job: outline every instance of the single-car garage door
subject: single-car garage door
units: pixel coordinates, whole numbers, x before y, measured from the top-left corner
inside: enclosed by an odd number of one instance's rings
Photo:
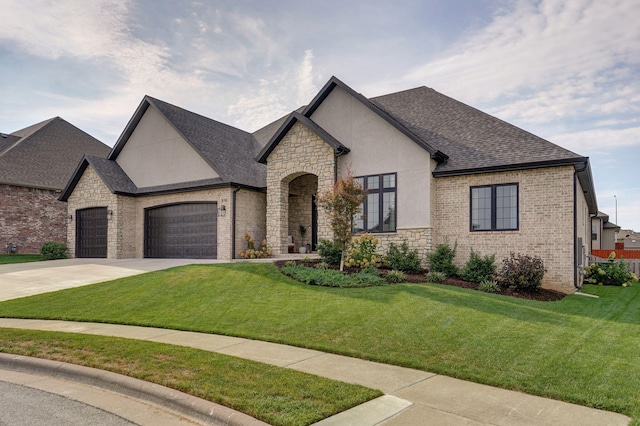
[[[108,227],[107,218],[107,207],[100,207],[98,208],[89,208],[76,211],[76,257],[83,258],[107,258],[107,231]]]
[[[145,257],[154,258],[217,258],[217,203],[184,203],[145,209]]]

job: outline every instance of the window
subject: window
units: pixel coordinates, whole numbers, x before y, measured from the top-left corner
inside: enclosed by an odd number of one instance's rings
[[[518,222],[518,184],[502,184],[500,185],[489,185],[485,186],[471,187],[471,231],[517,230],[519,225]]]
[[[363,187],[367,192],[367,201],[363,204],[361,217],[354,220],[354,232],[396,232],[396,213],[397,209],[396,200],[396,173],[391,174],[386,174],[357,177],[356,179]]]

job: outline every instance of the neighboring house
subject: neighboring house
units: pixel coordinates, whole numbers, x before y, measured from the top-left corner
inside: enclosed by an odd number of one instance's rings
[[[43,243],[47,241],[66,242],[66,205],[58,200],[61,191],[66,185],[84,154],[107,155],[110,148],[91,136],[59,117],[56,117],[9,134],[0,134],[0,245],[2,253],[13,252],[26,254],[38,253]]]
[[[60,197],[67,202],[75,222],[68,225],[69,241],[75,256],[142,257],[215,257],[229,260],[245,248],[243,237],[247,232],[258,242],[264,237],[276,256],[287,253],[292,237],[296,244],[312,244],[332,236],[325,213],[316,207],[315,196],[331,188],[336,179],[350,168],[368,190],[368,199],[356,227],[376,234],[382,249],[405,240],[423,256],[445,240],[458,246],[457,264],[463,265],[472,250],[484,254],[496,254],[497,264],[512,251],[542,257],[547,269],[543,286],[571,293],[579,283],[579,271],[586,253],[592,215],[597,213],[596,198],[588,159],[425,87],[367,99],[333,76],[307,107],[250,134],[146,96],[107,159],[86,156]],[[300,224],[310,230],[307,240],[300,239]],[[102,235],[96,241],[89,235]]]
[[[629,229],[630,230],[618,230],[618,242],[624,242],[624,250],[640,250],[640,233],[634,231]]]
[[[616,234],[620,231],[620,227],[612,222],[609,221],[609,215],[598,210],[597,216],[592,217],[592,231],[591,236],[592,246],[592,250],[614,250],[616,243]]]

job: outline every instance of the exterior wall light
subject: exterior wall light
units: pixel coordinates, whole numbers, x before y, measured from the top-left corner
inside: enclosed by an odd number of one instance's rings
[[[226,212],[226,207],[227,206],[223,205],[218,209],[218,216],[223,217],[225,216]]]

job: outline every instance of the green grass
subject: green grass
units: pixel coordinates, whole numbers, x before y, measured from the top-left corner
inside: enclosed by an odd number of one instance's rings
[[[43,260],[41,254],[0,254],[0,264],[21,263],[40,261]]]
[[[0,303],[0,316],[110,322],[161,327],[233,335],[296,345],[409,367],[623,413],[640,420],[640,287],[586,287],[584,291],[600,295],[600,299],[572,296],[557,302],[535,302],[440,285],[399,284],[379,287],[339,289],[304,285],[284,276],[271,264],[238,264],[188,266],[146,274],[110,282]]]
[[[381,395],[379,391],[327,379],[291,370],[206,351],[164,344],[111,337],[64,333],[6,329],[0,329],[0,351],[4,352],[50,359],[104,369],[170,387],[241,411],[274,425],[305,425],[310,424]]]

